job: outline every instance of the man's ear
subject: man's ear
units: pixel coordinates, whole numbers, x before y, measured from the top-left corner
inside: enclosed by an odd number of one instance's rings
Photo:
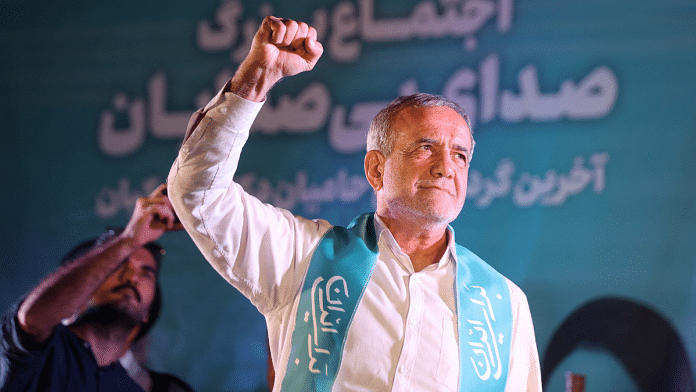
[[[365,174],[368,181],[374,190],[375,191],[381,190],[383,186],[383,179],[385,159],[382,153],[376,150],[371,150],[366,153],[364,163]]]

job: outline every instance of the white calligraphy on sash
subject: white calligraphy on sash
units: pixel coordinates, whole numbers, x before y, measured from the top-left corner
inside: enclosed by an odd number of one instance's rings
[[[321,333],[339,333],[336,329],[341,322],[348,322],[343,320],[345,313],[341,299],[347,299],[349,296],[346,280],[339,276],[334,276],[324,283],[325,278],[319,277],[313,282],[311,293],[311,311],[306,311],[304,317],[304,322],[312,322],[313,333],[307,335],[307,345],[309,362],[308,366],[308,370],[313,373],[321,373],[328,374],[327,356],[331,355],[331,347],[324,347],[321,343],[334,341],[331,339],[320,339]],[[317,368],[317,362],[325,366]],[[299,363],[299,358],[294,362]]]
[[[469,326],[469,335],[471,339],[468,343],[472,350],[473,354],[470,358],[478,377],[482,380],[488,380],[491,376],[493,369],[495,369],[493,376],[496,380],[500,378],[502,373],[502,365],[498,348],[498,344],[503,344],[505,336],[501,333],[496,334],[494,328],[495,321],[495,316],[491,302],[484,288],[479,286],[473,286],[472,289],[478,289],[478,299],[470,298],[471,302],[481,307],[482,315],[482,319],[478,320],[467,319]],[[500,295],[496,295],[500,299]]]

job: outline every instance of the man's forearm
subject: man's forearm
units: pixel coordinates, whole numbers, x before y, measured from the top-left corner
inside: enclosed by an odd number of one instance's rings
[[[95,248],[47,276],[32,290],[19,307],[17,317],[21,328],[38,342],[44,341],[50,334],[54,327],[64,319],[71,317],[84,308],[92,294],[125,259],[137,249],[132,240],[126,236],[118,236],[106,243]]]

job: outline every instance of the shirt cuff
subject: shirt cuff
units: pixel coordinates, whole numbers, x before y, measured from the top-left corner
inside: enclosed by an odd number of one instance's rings
[[[232,92],[228,91],[229,82],[206,106],[203,111],[210,119],[219,124],[231,125],[231,129],[250,129],[256,117],[266,101],[259,102],[251,101],[238,96]]]

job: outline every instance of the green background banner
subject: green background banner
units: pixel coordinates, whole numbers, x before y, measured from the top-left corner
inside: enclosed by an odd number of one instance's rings
[[[4,226],[1,235],[0,306],[6,308],[56,266],[61,256],[77,242],[100,233],[106,226],[125,225],[137,198],[148,193],[167,177],[191,113],[214,95],[239,64],[262,17],[269,14],[306,21],[316,27],[326,52],[314,70],[280,82],[254,125],[239,166],[238,181],[258,198],[310,218],[320,217],[343,226],[359,213],[373,209],[373,200],[362,170],[367,125],[376,111],[398,95],[418,91],[443,94],[460,103],[472,117],[477,145],[472,163],[467,200],[463,212],[453,224],[459,241],[519,285],[527,293],[542,359],[555,332],[567,317],[589,301],[612,296],[627,299],[652,309],[675,328],[694,374],[696,354],[696,96],[696,3],[691,0],[652,0],[635,3],[613,0],[504,0],[428,1],[362,0],[286,2],[208,1],[174,4],[129,0],[117,2],[24,2],[0,4],[0,64],[1,194]],[[266,362],[265,323],[254,307],[211,269],[185,233],[172,233],[160,240],[168,251],[161,274],[164,297],[163,313],[149,340],[149,360],[154,368],[173,372],[201,391],[252,391],[265,389]],[[598,348],[582,348],[564,358],[551,375],[547,391],[563,390],[563,372],[570,370],[587,375],[587,391],[632,391],[637,386],[617,354]],[[628,331],[630,325],[618,324],[614,331]]]

